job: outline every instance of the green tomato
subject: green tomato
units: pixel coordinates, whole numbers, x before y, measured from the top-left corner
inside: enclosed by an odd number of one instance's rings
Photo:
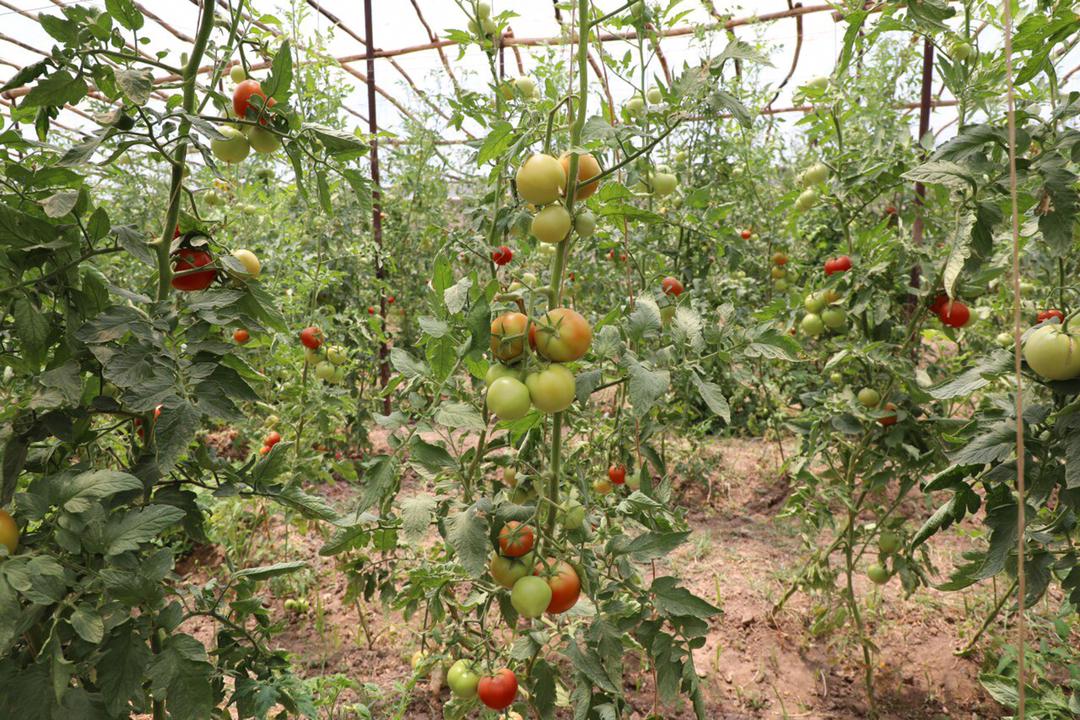
[[[516,420],[522,418],[529,412],[531,389],[514,377],[504,376],[494,380],[488,388],[486,399],[488,409],[502,420]]]
[[[843,377],[841,373],[837,372],[832,372],[830,375],[830,381],[834,384],[841,384],[843,381]]]
[[[319,350],[305,347],[305,363],[313,365],[317,363],[321,360],[321,355]]]
[[[816,190],[812,188],[808,188],[799,195],[795,203],[796,210],[803,211],[808,210],[815,206],[819,200],[819,196]]]
[[[647,101],[651,104],[659,104],[663,99],[661,91],[657,88],[653,87],[647,91],[646,96]]]
[[[321,361],[316,364],[315,371],[316,376],[321,380],[328,382],[333,381],[335,374],[335,367],[330,363],[325,361]]]
[[[827,304],[826,298],[823,294],[818,292],[819,293],[812,293],[804,298],[804,306],[807,312],[815,314],[821,313]]]
[[[471,662],[462,658],[453,664],[447,674],[447,683],[455,696],[465,699],[470,699],[476,696],[480,676],[475,671]]]
[[[857,397],[860,404],[867,408],[874,408],[878,406],[881,400],[880,394],[877,390],[870,388],[862,388],[858,393]]]
[[[347,360],[347,355],[343,348],[336,346],[329,346],[326,350],[326,357],[329,362],[334,365],[343,365]]]
[[[631,116],[635,116],[641,114],[645,107],[645,100],[639,95],[634,95],[628,100],[624,106],[626,113]]]
[[[514,369],[500,363],[492,363],[485,376],[485,386],[490,387],[493,382],[501,377],[511,377],[515,379],[519,379],[519,373]]]
[[[676,306],[673,304],[668,304],[660,308],[660,315],[663,325],[669,323],[674,317],[676,313]]]
[[[543,208],[533,218],[530,229],[533,236],[545,243],[557,244],[565,239],[569,233],[573,223],[571,216],[564,205],[556,204]]]
[[[804,186],[808,187],[814,185],[823,183],[830,177],[830,170],[825,164],[818,162],[806,169],[800,176]]]
[[[248,140],[252,149],[259,153],[273,153],[282,147],[282,141],[280,136],[264,128],[256,126],[250,126],[248,133]]]
[[[627,475],[625,482],[626,487],[633,491],[639,490],[641,482],[639,473],[633,472]]]
[[[887,569],[881,563],[872,563],[867,570],[867,576],[874,584],[883,585],[889,581],[890,575]]]
[[[585,518],[585,508],[581,503],[575,500],[570,500],[565,505],[565,509],[562,513],[562,523],[565,529],[572,530],[582,529]]]
[[[216,129],[225,139],[211,140],[211,149],[216,157],[223,162],[230,163],[238,163],[242,161],[248,156],[250,149],[248,138],[237,128],[227,125],[223,125]]]
[[[230,77],[234,83],[240,83],[247,79],[247,75],[242,64],[239,63],[232,66],[230,70]]]
[[[901,546],[901,541],[898,535],[891,531],[883,531],[879,536],[877,542],[879,550],[886,555],[890,555],[898,552]]]
[[[559,199],[567,180],[566,174],[558,160],[553,156],[545,154],[534,154],[523,163],[518,170],[515,177],[515,184],[519,196],[526,201],[538,206],[552,203]]]
[[[575,378],[572,372],[562,365],[552,364],[545,369],[531,373],[527,377],[525,383],[528,389],[528,393],[535,407],[545,413],[556,413],[567,409],[573,402],[576,390]]]
[[[837,330],[846,326],[846,315],[844,311],[838,308],[827,308],[821,314],[821,318],[827,328]]]
[[[996,335],[995,340],[995,344],[1002,348],[1010,348],[1013,344],[1013,335],[1007,332],[1003,332]]]
[[[820,315],[809,313],[803,319],[800,325],[802,332],[811,337],[818,337],[824,330],[824,324]]]
[[[779,292],[785,292],[789,289],[789,284],[787,280],[783,278],[775,280],[774,287]]]
[[[830,81],[828,77],[822,76],[812,78],[812,79],[806,83],[804,87],[817,91],[823,91],[828,88]]]
[[[479,2],[477,5],[477,13],[478,17],[482,19],[490,17],[491,13],[491,7],[489,3],[485,2]]]
[[[516,88],[525,98],[534,98],[537,94],[537,89],[536,84],[531,77],[524,76],[519,76],[513,81]]]
[[[974,53],[974,49],[972,45],[965,41],[956,41],[951,46],[951,53],[956,60],[963,62],[969,59]]]
[[[652,178],[652,182],[653,194],[659,197],[663,197],[668,195],[675,191],[678,185],[678,181],[675,175],[665,172],[656,172]]]
[[[520,616],[531,619],[539,617],[544,613],[551,601],[552,595],[551,589],[547,582],[539,577],[530,575],[521,578],[515,582],[511,592],[511,603]]]
[[[574,228],[578,235],[582,237],[591,237],[595,232],[597,221],[596,216],[590,211],[586,209],[578,213],[574,221]]]
[[[1060,324],[1042,326],[1030,334],[1023,348],[1024,358],[1031,369],[1037,374],[1049,380],[1067,380],[1080,376],[1080,338],[1068,332],[1063,332]]]
[[[510,558],[494,553],[489,563],[489,571],[493,579],[501,586],[508,589],[513,588],[516,582],[522,578],[532,573],[534,563],[532,553],[528,553],[518,558]]]

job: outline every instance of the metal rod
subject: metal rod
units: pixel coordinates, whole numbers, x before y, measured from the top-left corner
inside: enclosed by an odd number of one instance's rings
[[[379,345],[379,366],[380,386],[385,388],[389,381],[390,373],[388,360],[389,350],[385,338],[387,331],[386,318],[387,304],[384,284],[385,272],[382,254],[383,248],[382,215],[378,144],[378,132],[376,112],[376,99],[373,33],[372,0],[364,0],[365,16],[365,43],[367,51],[367,90],[369,130],[371,136],[370,169],[372,188],[372,224],[373,238],[376,246],[375,261],[376,278],[378,282],[380,316],[382,320],[382,330],[384,338]],[[391,411],[390,397],[386,396],[383,401],[384,413],[388,415]]]

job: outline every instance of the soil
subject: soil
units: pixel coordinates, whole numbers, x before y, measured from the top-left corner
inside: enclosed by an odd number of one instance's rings
[[[780,517],[788,490],[777,442],[728,439],[692,449],[696,467],[710,467],[709,475],[692,474],[676,479],[676,494],[695,532],[690,542],[648,572],[680,574],[689,589],[721,608],[704,646],[693,653],[712,720],[755,718],[798,718],[808,720],[861,720],[868,717],[860,650],[848,629],[815,635],[809,627],[818,599],[796,592],[779,614],[771,613],[806,554],[793,520]],[[303,558],[312,565],[314,577],[303,594],[312,609],[305,615],[284,612],[284,597],[272,598],[272,614],[286,624],[275,643],[293,653],[295,668],[305,677],[339,673],[366,685],[355,701],[366,703],[375,718],[437,719],[449,694],[438,677],[412,684],[409,657],[417,648],[415,625],[375,603],[362,606],[364,624],[358,622],[358,607],[342,605],[346,577],[334,568],[334,559],[317,555],[324,536],[313,531],[301,536],[291,529],[283,550],[281,520],[271,512],[267,525],[256,532],[250,564]],[[906,601],[897,580],[879,589],[860,581],[856,593],[870,599],[866,622],[879,651],[875,679],[882,719],[915,720],[1000,718],[1004,713],[979,685],[980,655],[954,656],[961,637],[971,635],[990,603],[990,588],[977,588],[966,593],[942,593],[924,588]],[[693,718],[689,705],[653,708],[652,675],[645,670],[632,677],[628,694],[635,709],[625,720],[644,720],[652,711],[665,720]],[[950,569],[966,545],[959,533],[934,544],[936,566]],[[197,581],[221,561],[220,555],[195,553],[183,567]],[[307,488],[346,508],[355,489],[344,483]],[[190,627],[205,641],[210,639],[210,627]],[[914,501],[906,510],[913,515],[927,511]],[[419,479],[406,478],[415,488]]]

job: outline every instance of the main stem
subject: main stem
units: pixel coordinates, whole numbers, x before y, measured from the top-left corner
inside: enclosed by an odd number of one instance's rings
[[[172,159],[170,194],[165,223],[161,236],[154,245],[158,268],[158,286],[156,299],[160,302],[166,299],[170,292],[171,271],[169,253],[174,231],[177,226],[188,143],[187,139],[191,124],[188,116],[195,113],[196,97],[196,81],[201,63],[214,23],[216,0],[205,0],[202,5],[197,33],[189,61],[184,68],[182,80],[183,94],[182,107],[184,111],[178,130],[178,141]]]
[[[585,123],[588,93],[588,66],[587,61],[588,39],[591,28],[589,21],[589,0],[578,0],[578,21],[579,25],[577,55],[579,95],[570,132],[570,146],[572,150],[579,147]],[[545,533],[549,539],[553,535],[559,501],[559,490],[563,420],[563,412],[554,414],[552,429],[551,456],[551,470],[547,491],[549,506]],[[560,306],[563,280],[570,241],[568,237],[559,243],[552,267],[551,288],[552,307]],[[573,216],[578,181],[579,155],[571,154],[569,163],[565,204],[569,213]]]

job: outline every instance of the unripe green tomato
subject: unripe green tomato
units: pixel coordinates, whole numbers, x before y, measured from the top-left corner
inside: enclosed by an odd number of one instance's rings
[[[898,535],[891,531],[886,530],[881,533],[878,538],[878,547],[881,552],[888,555],[898,552],[901,546],[901,541]]]
[[[575,500],[571,500],[566,503],[566,510],[563,512],[562,521],[564,528],[571,530],[581,529],[584,525],[585,513],[585,508],[581,503]]]
[[[270,429],[274,428],[280,421],[280,417],[275,414],[271,414],[265,418],[263,423],[263,427]]]
[[[639,95],[634,95],[625,103],[624,108],[627,114],[631,116],[636,116],[642,113],[645,107],[645,100]]]
[[[808,313],[801,322],[800,326],[803,333],[811,337],[818,337],[824,330],[824,324],[820,315],[812,313]]]
[[[837,330],[846,326],[846,315],[843,310],[836,308],[826,308],[821,314],[821,318],[827,328]]]
[[[522,283],[527,287],[533,288],[537,286],[538,282],[538,278],[535,274],[530,272],[527,272],[522,275]]]
[[[347,356],[343,348],[336,346],[329,346],[326,350],[326,357],[329,362],[334,365],[343,365],[347,360]]]
[[[487,18],[491,16],[491,7],[489,3],[485,2],[479,2],[477,5],[477,13],[478,17],[482,19]]]
[[[517,485],[517,472],[515,468],[511,467],[503,468],[502,476],[502,480],[504,484],[511,488],[515,488]]]
[[[525,576],[516,581],[511,592],[511,603],[517,612],[523,617],[531,619],[539,617],[544,613],[551,601],[552,593],[551,588],[545,580],[536,576]]]
[[[555,244],[559,243],[567,237],[573,224],[571,216],[564,206],[560,204],[555,204],[544,208],[534,216],[530,228],[532,234],[541,242]]]
[[[995,342],[1002,349],[1012,347],[1014,338],[1012,334],[1005,332],[1003,332],[996,335]]]
[[[558,159],[550,155],[539,153],[531,156],[520,166],[515,176],[515,183],[519,196],[527,202],[540,206],[555,202],[560,196],[567,181],[566,175]]]
[[[518,379],[519,375],[518,371],[508,366],[498,363],[494,363],[490,365],[485,377],[485,384],[488,388],[496,380],[501,377],[510,377]]]
[[[234,83],[240,83],[247,79],[247,75],[242,64],[239,63],[232,66],[230,70],[230,77]]]
[[[578,235],[582,237],[587,237],[592,236],[595,232],[597,221],[596,216],[590,211],[586,209],[579,212],[574,221],[574,228]]]
[[[470,699],[476,696],[480,676],[475,671],[471,662],[461,659],[453,664],[447,674],[447,683],[455,696],[465,699]]]
[[[860,404],[867,408],[874,408],[878,406],[881,400],[880,393],[876,390],[872,388],[862,388],[858,393],[858,400]]]
[[[827,303],[825,296],[821,293],[812,293],[804,298],[804,306],[807,311],[811,313],[820,313],[825,308]]]
[[[843,377],[841,373],[833,371],[830,375],[830,381],[834,384],[841,384],[843,381]]]
[[[325,361],[321,361],[316,364],[315,371],[316,377],[324,381],[329,382],[334,379],[335,372],[334,367],[331,363]]]
[[[313,365],[317,363],[321,360],[321,354],[319,350],[305,347],[305,363]]]
[[[889,581],[890,575],[887,569],[881,563],[872,563],[867,570],[867,576],[872,582],[878,585],[884,585]]]
[[[657,88],[654,87],[649,89],[646,94],[646,98],[649,104],[659,104],[663,99],[661,91]]]
[[[519,380],[513,377],[503,376],[494,380],[488,389],[486,397],[487,408],[500,419],[512,421],[522,418],[530,411],[530,389]]]
[[[653,194],[659,197],[663,197],[668,195],[675,191],[678,185],[678,180],[675,175],[665,172],[656,172],[652,178],[652,184]]]
[[[817,91],[822,91],[828,88],[830,80],[827,76],[819,76],[812,79],[805,84],[805,87]]]
[[[660,308],[660,315],[663,324],[666,324],[672,320],[676,313],[676,306],[671,303]]]
[[[775,281],[774,285],[775,289],[779,292],[786,292],[789,287],[789,282],[785,279],[782,278]]]
[[[956,41],[951,46],[951,52],[953,57],[961,62],[968,60],[974,53],[974,49],[972,45],[965,41]]]
[[[640,489],[640,475],[636,472],[632,472],[627,475],[625,483],[630,490],[635,491]]]
[[[257,126],[250,126],[247,133],[250,146],[258,153],[273,153],[280,149],[282,145],[282,141],[279,135],[264,128]]]
[[[829,168],[825,164],[818,162],[806,169],[800,176],[805,187],[818,184],[825,182],[828,178],[830,174]]]
[[[498,32],[498,25],[491,17],[487,17],[481,19],[481,28],[485,36],[492,36]]]
[[[537,96],[537,89],[536,84],[531,77],[521,76],[514,79],[514,84],[517,90],[526,98],[533,98]]]
[[[795,203],[796,209],[802,211],[808,210],[814,207],[819,202],[819,196],[816,190],[812,188],[808,188],[799,195]]]

